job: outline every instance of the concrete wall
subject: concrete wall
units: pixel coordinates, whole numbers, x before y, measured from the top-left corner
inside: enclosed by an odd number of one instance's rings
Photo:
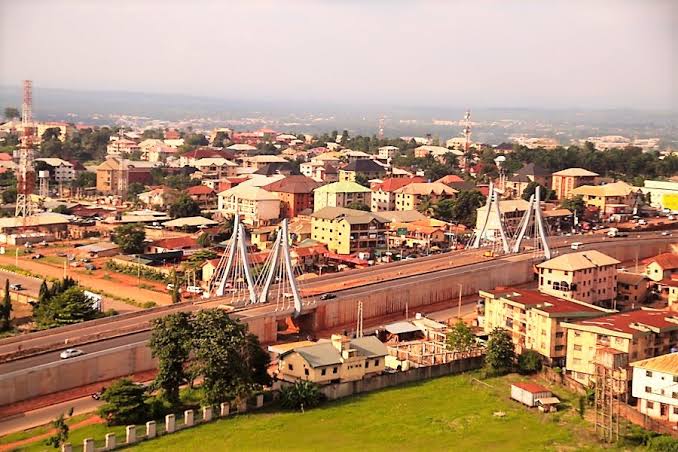
[[[140,372],[156,369],[156,361],[151,358],[151,352],[146,343],[136,343],[115,348],[110,350],[98,352],[67,360],[43,365],[29,369],[13,372],[0,376],[0,406],[39,396],[83,386],[91,383],[109,380]]]

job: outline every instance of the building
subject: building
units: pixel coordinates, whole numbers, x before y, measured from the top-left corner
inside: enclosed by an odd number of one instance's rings
[[[390,232],[388,238],[389,246],[395,249],[401,247],[416,248],[421,250],[430,251],[435,247],[439,248],[444,245],[449,241],[446,233],[448,224],[442,221],[430,218],[410,222],[390,222]]]
[[[238,165],[235,163],[222,157],[205,157],[207,158],[194,159],[191,165],[196,168],[202,173],[203,177],[215,177],[219,178],[224,177],[236,177]]]
[[[217,148],[207,147],[201,147],[194,150],[182,154],[178,161],[179,161],[179,166],[194,166],[196,161],[207,158],[220,158],[228,160],[233,160],[235,156],[234,152]]]
[[[129,156],[130,154],[138,152],[141,156],[141,149],[139,145],[136,141],[123,138],[119,138],[110,142],[107,146],[107,157],[121,157],[125,155]]]
[[[165,208],[174,203],[180,197],[180,191],[166,187],[159,187],[146,192],[140,193],[137,197],[140,201],[148,207],[155,208]]]
[[[190,187],[185,190],[186,194],[192,199],[198,203],[202,207],[208,207],[216,204],[217,196],[215,190],[205,185],[199,185]]]
[[[594,185],[598,174],[582,168],[571,168],[559,171],[552,174],[552,182],[551,187],[555,192],[557,199],[563,200],[571,197],[574,189],[583,185]]]
[[[678,181],[658,181],[644,180],[644,186],[640,189],[646,196],[646,201],[653,207],[668,210],[672,212],[678,213]]]
[[[511,176],[507,178],[504,184],[504,196],[508,198],[520,198],[529,184],[535,182],[540,184],[550,190],[552,181],[552,176],[549,171],[534,163],[530,163],[525,165],[519,170]]]
[[[400,154],[400,149],[395,146],[382,146],[378,148],[378,155],[379,159],[384,160],[388,160],[394,158]]]
[[[452,154],[458,157],[464,156],[462,150],[453,149],[449,149],[445,147],[439,146],[428,145],[424,145],[419,147],[415,148],[414,153],[415,158],[424,158],[430,155],[431,156],[437,159],[441,159],[447,154]]]
[[[292,218],[302,213],[309,213],[313,211],[314,203],[314,191],[321,184],[308,177],[301,175],[293,175],[264,186],[261,188],[278,195],[281,205],[281,216],[284,218]]]
[[[97,180],[96,188],[99,192],[107,194],[118,194],[119,186],[119,179],[122,172],[121,163],[122,159],[112,157],[107,159],[96,168]],[[158,167],[158,163],[149,162],[124,160],[127,167],[127,184],[140,183],[144,185],[149,185],[152,181],[151,169]]]
[[[371,193],[370,189],[354,182],[345,181],[333,183],[319,187],[314,190],[314,211],[318,211],[325,207],[347,207],[354,205],[362,204],[370,207]]]
[[[37,171],[44,170],[42,169],[49,171],[50,179],[58,183],[67,182],[72,182],[76,177],[76,172],[73,164],[59,158],[39,158],[35,160]]]
[[[382,165],[371,159],[355,159],[339,170],[339,181],[347,181],[356,182],[356,179],[360,178],[364,178],[365,180],[378,179],[382,178],[387,172],[386,168]]]
[[[581,196],[586,207],[597,212],[601,218],[609,218],[613,215],[628,215],[633,213],[634,207],[637,207],[641,190],[622,181],[612,183],[603,185],[583,185],[576,188],[571,191],[571,196]]]
[[[612,314],[594,319],[563,323],[567,336],[566,371],[571,378],[586,386],[592,382],[595,371],[595,360],[598,349],[609,348],[626,354],[627,361],[635,361],[670,353],[678,344],[678,318],[675,313],[656,310],[637,310],[628,312]],[[632,375],[628,369],[622,369],[621,376],[624,381],[631,381]]]
[[[219,193],[218,196],[218,210],[225,214],[232,215],[239,214],[244,222],[256,226],[266,225],[280,217],[280,201],[277,195],[259,187],[239,185]]]
[[[561,298],[580,301],[592,304],[611,304],[616,297],[617,283],[617,274],[616,267],[621,262],[596,250],[591,250],[560,255],[537,265],[539,277],[539,291]]]
[[[243,167],[248,168],[254,168],[255,171],[265,165],[272,163],[290,163],[287,159],[274,155],[258,155],[250,157],[242,157],[242,163]]]
[[[642,413],[652,418],[667,421],[674,424],[678,424],[678,351],[668,354],[630,363],[633,369],[632,390],[633,397],[637,398],[637,409]]]
[[[421,183],[425,180],[421,177],[412,177],[410,178],[389,178],[385,179],[380,183],[373,184],[371,188],[371,203],[370,207],[372,212],[388,211],[392,211],[396,209],[396,195],[395,191],[403,187],[412,183]]]
[[[657,282],[667,279],[671,279],[674,274],[678,274],[678,254],[670,253],[663,253],[661,254],[645,260],[642,262],[646,265],[645,274],[650,280]]]
[[[479,293],[484,303],[484,331],[489,334],[494,328],[499,327],[508,331],[512,338],[517,353],[521,353],[526,350],[534,350],[541,354],[550,366],[565,366],[566,342],[565,330],[561,323],[607,315],[609,311],[590,304],[577,301],[558,298],[532,290],[507,288],[494,290],[480,291]]]
[[[351,339],[345,336],[333,335],[330,341],[322,341],[312,345],[305,345],[289,349],[280,354],[278,362],[278,379],[292,382],[301,380],[310,381],[320,384],[325,384],[359,380],[382,373],[385,367],[385,358],[388,353],[386,346],[373,336]]]
[[[303,163],[300,166],[300,171],[302,175],[309,177],[318,182],[331,183],[337,182],[339,180],[338,175],[338,170],[335,165],[326,162],[312,161]]]
[[[395,190],[396,199],[395,204],[395,210],[418,210],[423,203],[427,202],[432,205],[442,200],[448,199],[452,199],[457,195],[458,191],[444,184],[435,182],[429,183],[420,182],[422,183],[412,183]]]
[[[358,252],[371,252],[376,249],[386,247],[386,232],[388,228],[388,220],[374,213],[340,207],[325,207],[311,214],[312,222],[312,229],[311,238],[327,245],[328,250],[337,254],[349,255]]]
[[[622,271],[617,271],[617,298],[619,302],[631,307],[634,308],[641,304],[646,300],[648,292],[648,279],[646,275]]]

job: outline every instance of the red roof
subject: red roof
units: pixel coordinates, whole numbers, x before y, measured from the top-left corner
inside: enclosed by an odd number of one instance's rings
[[[489,186],[487,185],[479,185],[474,188],[486,197],[489,195]]]
[[[678,330],[678,318],[674,313],[667,311],[638,310],[627,312],[614,314],[604,317],[574,322],[579,325],[594,326],[613,331],[630,334],[638,334],[643,332],[637,327],[644,325],[659,329],[674,330]]]
[[[517,383],[512,383],[512,385],[524,390],[533,394],[544,392],[552,392],[547,388],[536,383],[528,382],[515,382]]]
[[[504,297],[514,301],[540,310],[549,313],[570,313],[593,312],[598,312],[602,315],[604,312],[594,307],[544,294],[535,290],[507,288],[497,288],[495,291],[488,291],[496,296]]]
[[[445,176],[441,178],[436,181],[444,184],[457,183],[464,182],[464,179],[460,177],[457,175],[450,174]]]
[[[381,183],[375,185],[374,190],[381,190],[387,192],[392,192],[396,190],[412,183],[422,183],[426,181],[421,177],[412,177],[410,178],[387,178]]]
[[[186,193],[190,195],[209,195],[214,193],[214,190],[213,190],[209,187],[205,185],[198,185],[196,186],[190,187],[186,189]]]
[[[650,263],[655,262],[664,270],[669,270],[678,269],[678,254],[668,253],[664,253],[644,260],[643,263],[649,264]]]
[[[180,134],[177,130],[173,129],[170,129],[166,131],[165,130],[164,135],[165,139],[178,139],[180,138]]]
[[[165,248],[166,249],[189,249],[193,248],[200,247],[200,246],[195,238],[185,236],[183,237],[177,237],[161,239],[152,242],[152,246]]]
[[[226,150],[217,149],[206,147],[201,147],[194,150],[188,152],[183,155],[187,158],[199,159],[204,158],[219,158],[230,159],[234,158],[234,153]]]
[[[301,247],[297,247],[293,249],[293,253],[294,253],[299,257],[308,257],[316,255],[327,255],[328,251],[325,245],[314,245],[316,246]]]
[[[321,184],[310,178],[302,175],[291,175],[262,187],[264,189],[271,192],[289,193],[298,194],[305,194],[312,193],[314,189],[319,187]]]
[[[12,159],[12,155],[8,153],[0,153],[0,161],[11,161]]]
[[[358,265],[368,265],[367,261],[359,258],[348,255],[342,255],[333,253],[329,252],[331,253],[327,253],[327,257],[335,260],[342,261]]]

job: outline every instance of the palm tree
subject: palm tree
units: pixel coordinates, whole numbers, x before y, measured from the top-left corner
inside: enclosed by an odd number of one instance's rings
[[[428,216],[432,216],[435,205],[435,204],[428,195],[424,195],[421,199],[419,204],[417,208],[418,211]]]

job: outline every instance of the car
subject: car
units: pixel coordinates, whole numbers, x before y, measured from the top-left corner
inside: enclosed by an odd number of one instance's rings
[[[11,290],[19,291],[23,290],[23,288],[21,284],[15,283],[14,284],[10,284],[10,286],[9,286]]]
[[[666,218],[669,220],[674,220],[674,215],[670,215]]]
[[[641,225],[647,225],[647,221],[643,219],[639,219],[641,220],[638,220],[638,224]]]
[[[84,265],[84,268],[87,270],[92,271],[97,269],[96,265],[91,263],[88,263]]]
[[[102,387],[99,391],[95,392],[91,395],[92,399],[96,400],[100,400],[101,397],[104,392],[105,392],[106,388],[107,387]]]
[[[58,257],[67,257],[67,254],[63,252],[57,252],[56,255]]]
[[[50,245],[44,240],[40,242],[37,244],[44,247],[48,247]]]
[[[671,232],[669,231],[662,231],[661,234],[663,236],[671,236]]]
[[[63,359],[67,359],[83,355],[85,354],[85,352],[79,349],[71,348],[69,348],[60,353],[60,358]]]
[[[570,247],[571,247],[572,250],[577,250],[583,247],[585,245],[581,242],[573,242]]]
[[[33,255],[32,254],[31,259],[40,259],[44,257],[42,254],[38,253],[37,253]]]
[[[187,286],[186,291],[186,292],[191,293],[198,294],[202,294],[202,292],[203,292],[201,288],[197,286]]]
[[[170,284],[172,283],[168,284],[167,283],[166,290],[169,291],[173,291],[174,289],[174,284]]]
[[[324,293],[318,298],[321,300],[328,300],[336,298],[336,295],[332,293]]]
[[[483,254],[484,257],[494,257],[494,252],[492,251],[485,251]]]
[[[83,258],[82,257],[81,262],[86,263],[90,263],[91,261],[91,259],[87,258]]]

